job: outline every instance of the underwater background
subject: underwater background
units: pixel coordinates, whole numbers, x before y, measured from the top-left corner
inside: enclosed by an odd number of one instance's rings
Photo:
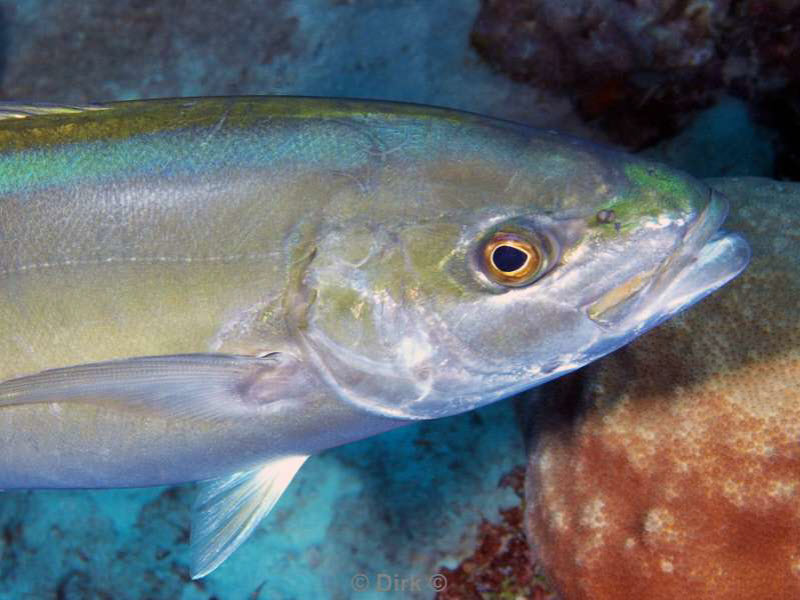
[[[194,1],[136,0],[0,0],[0,84],[3,99],[74,103],[175,96],[274,94],[361,97],[440,105],[497,116],[630,148],[714,181],[735,201],[731,228],[745,232],[756,252],[748,276],[632,346],[558,383],[465,415],[415,425],[312,457],[256,533],[213,574],[196,582],[189,579],[189,517],[193,488],[6,492],[0,496],[0,598],[221,599],[365,598],[525,598],[581,598],[666,597],[727,597],[791,597],[800,576],[800,526],[796,512],[780,512],[800,495],[800,432],[795,432],[800,337],[795,319],[800,288],[800,189],[792,181],[800,178],[800,2],[789,1],[335,0]],[[671,479],[676,494],[698,510],[682,529],[686,505],[661,495],[673,458],[676,472],[696,469],[696,477]],[[633,540],[630,556],[605,551],[602,562],[594,554],[613,537]],[[727,538],[703,549],[694,535],[723,530]],[[708,503],[681,493],[706,481],[704,496]],[[680,580],[680,561],[694,561],[696,572]],[[549,529],[554,511],[573,526]],[[539,541],[536,551],[526,541],[525,528]],[[739,467],[749,474],[745,481],[729,475]],[[745,461],[769,445],[764,460]],[[721,459],[692,463],[700,454]]]

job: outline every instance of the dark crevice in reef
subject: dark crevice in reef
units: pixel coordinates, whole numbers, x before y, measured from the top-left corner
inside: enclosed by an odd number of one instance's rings
[[[629,3],[612,0],[592,0],[578,9],[559,0],[484,0],[471,32],[471,42],[483,59],[512,78],[541,88],[557,90],[571,97],[580,117],[603,132],[613,142],[638,151],[676,134],[691,121],[692,113],[713,104],[721,93],[737,96],[748,102],[778,134],[776,177],[800,180],[797,156],[797,107],[800,97],[800,0],[719,0],[707,2],[672,0],[656,3]]]

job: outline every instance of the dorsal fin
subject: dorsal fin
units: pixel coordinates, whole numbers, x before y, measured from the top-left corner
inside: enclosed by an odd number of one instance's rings
[[[13,119],[22,119],[36,116],[47,115],[70,114],[92,111],[106,110],[110,107],[97,104],[91,105],[63,105],[47,103],[2,102],[0,102],[0,120]]]

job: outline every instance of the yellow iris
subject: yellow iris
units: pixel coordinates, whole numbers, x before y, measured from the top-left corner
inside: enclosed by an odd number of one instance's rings
[[[541,252],[527,240],[511,233],[497,232],[485,245],[483,251],[484,264],[488,275],[498,283],[511,286],[520,286],[529,283],[538,273],[542,264]]]

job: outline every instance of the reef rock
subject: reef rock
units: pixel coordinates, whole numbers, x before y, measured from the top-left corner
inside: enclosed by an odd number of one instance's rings
[[[742,232],[754,248],[752,264],[740,278],[702,303],[598,363],[551,386],[547,402],[539,406],[526,485],[527,502],[526,527],[538,559],[562,595],[571,600],[708,598],[751,599],[800,597],[800,247],[800,185],[750,178],[713,180],[712,184],[733,199],[728,228]]]
[[[582,115],[628,147],[641,148],[675,132],[686,123],[687,110],[709,105],[721,88],[755,101],[800,80],[800,0],[626,0],[482,0],[482,7],[472,31],[472,43],[486,60],[516,79],[551,88],[572,90]]]

